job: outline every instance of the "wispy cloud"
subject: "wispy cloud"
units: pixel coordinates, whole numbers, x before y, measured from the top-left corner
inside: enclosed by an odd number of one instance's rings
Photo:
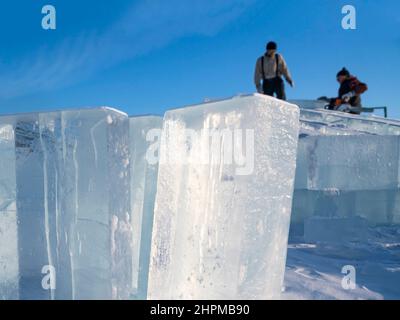
[[[211,36],[217,33],[225,26],[240,16],[255,0],[193,0],[189,1],[181,0],[144,0],[134,5],[117,21],[101,34],[94,32],[84,32],[77,37],[63,40],[60,44],[52,48],[39,48],[36,52],[14,62],[10,65],[0,65],[0,98],[4,99],[58,88],[81,81],[97,72],[167,45],[175,40],[186,36],[197,35]]]

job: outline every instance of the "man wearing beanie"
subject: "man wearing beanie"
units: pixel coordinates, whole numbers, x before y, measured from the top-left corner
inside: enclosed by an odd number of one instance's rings
[[[356,77],[352,76],[346,68],[342,68],[337,74],[337,80],[340,84],[340,86],[338,94],[338,98],[332,98],[330,104],[329,109],[347,112],[355,114],[360,114],[362,110],[361,99],[361,94],[368,90],[368,88],[366,84],[359,81]]]
[[[284,58],[280,54],[276,53],[277,49],[277,44],[274,42],[269,42],[266,47],[266,53],[257,60],[254,75],[254,82],[258,93],[265,94],[271,96],[275,94],[278,99],[286,100],[286,97],[284,83],[282,76],[283,76],[292,88],[294,84]]]

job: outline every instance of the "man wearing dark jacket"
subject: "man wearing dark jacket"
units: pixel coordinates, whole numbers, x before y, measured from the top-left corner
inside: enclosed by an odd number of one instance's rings
[[[277,49],[277,44],[274,42],[269,42],[266,47],[266,53],[256,61],[254,77],[254,82],[258,93],[265,94],[271,96],[275,94],[278,99],[286,100],[284,84],[282,77],[282,75],[293,88],[293,82],[285,60],[282,55],[276,53]]]
[[[340,84],[340,86],[337,98],[332,98],[330,104],[329,109],[334,110],[342,111],[355,114],[360,114],[362,110],[361,101],[361,94],[368,90],[367,84],[361,82],[355,77],[351,75],[349,71],[345,67],[337,73],[337,80]]]

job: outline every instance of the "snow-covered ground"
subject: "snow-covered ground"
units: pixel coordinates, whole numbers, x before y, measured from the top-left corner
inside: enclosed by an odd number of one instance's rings
[[[282,297],[284,299],[391,299],[400,299],[400,226],[389,226],[387,227],[377,227],[369,229],[368,241],[363,243],[333,244],[307,244],[299,237],[291,237],[289,243],[285,279],[285,287]],[[356,274],[356,288],[347,290],[342,287],[342,281],[345,274],[341,274],[342,268],[347,265],[355,266]]]

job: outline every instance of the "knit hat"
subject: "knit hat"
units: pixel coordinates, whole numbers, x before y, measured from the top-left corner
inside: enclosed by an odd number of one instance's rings
[[[344,67],[337,73],[337,77],[342,76],[350,77],[348,76],[350,76],[350,72]]]

